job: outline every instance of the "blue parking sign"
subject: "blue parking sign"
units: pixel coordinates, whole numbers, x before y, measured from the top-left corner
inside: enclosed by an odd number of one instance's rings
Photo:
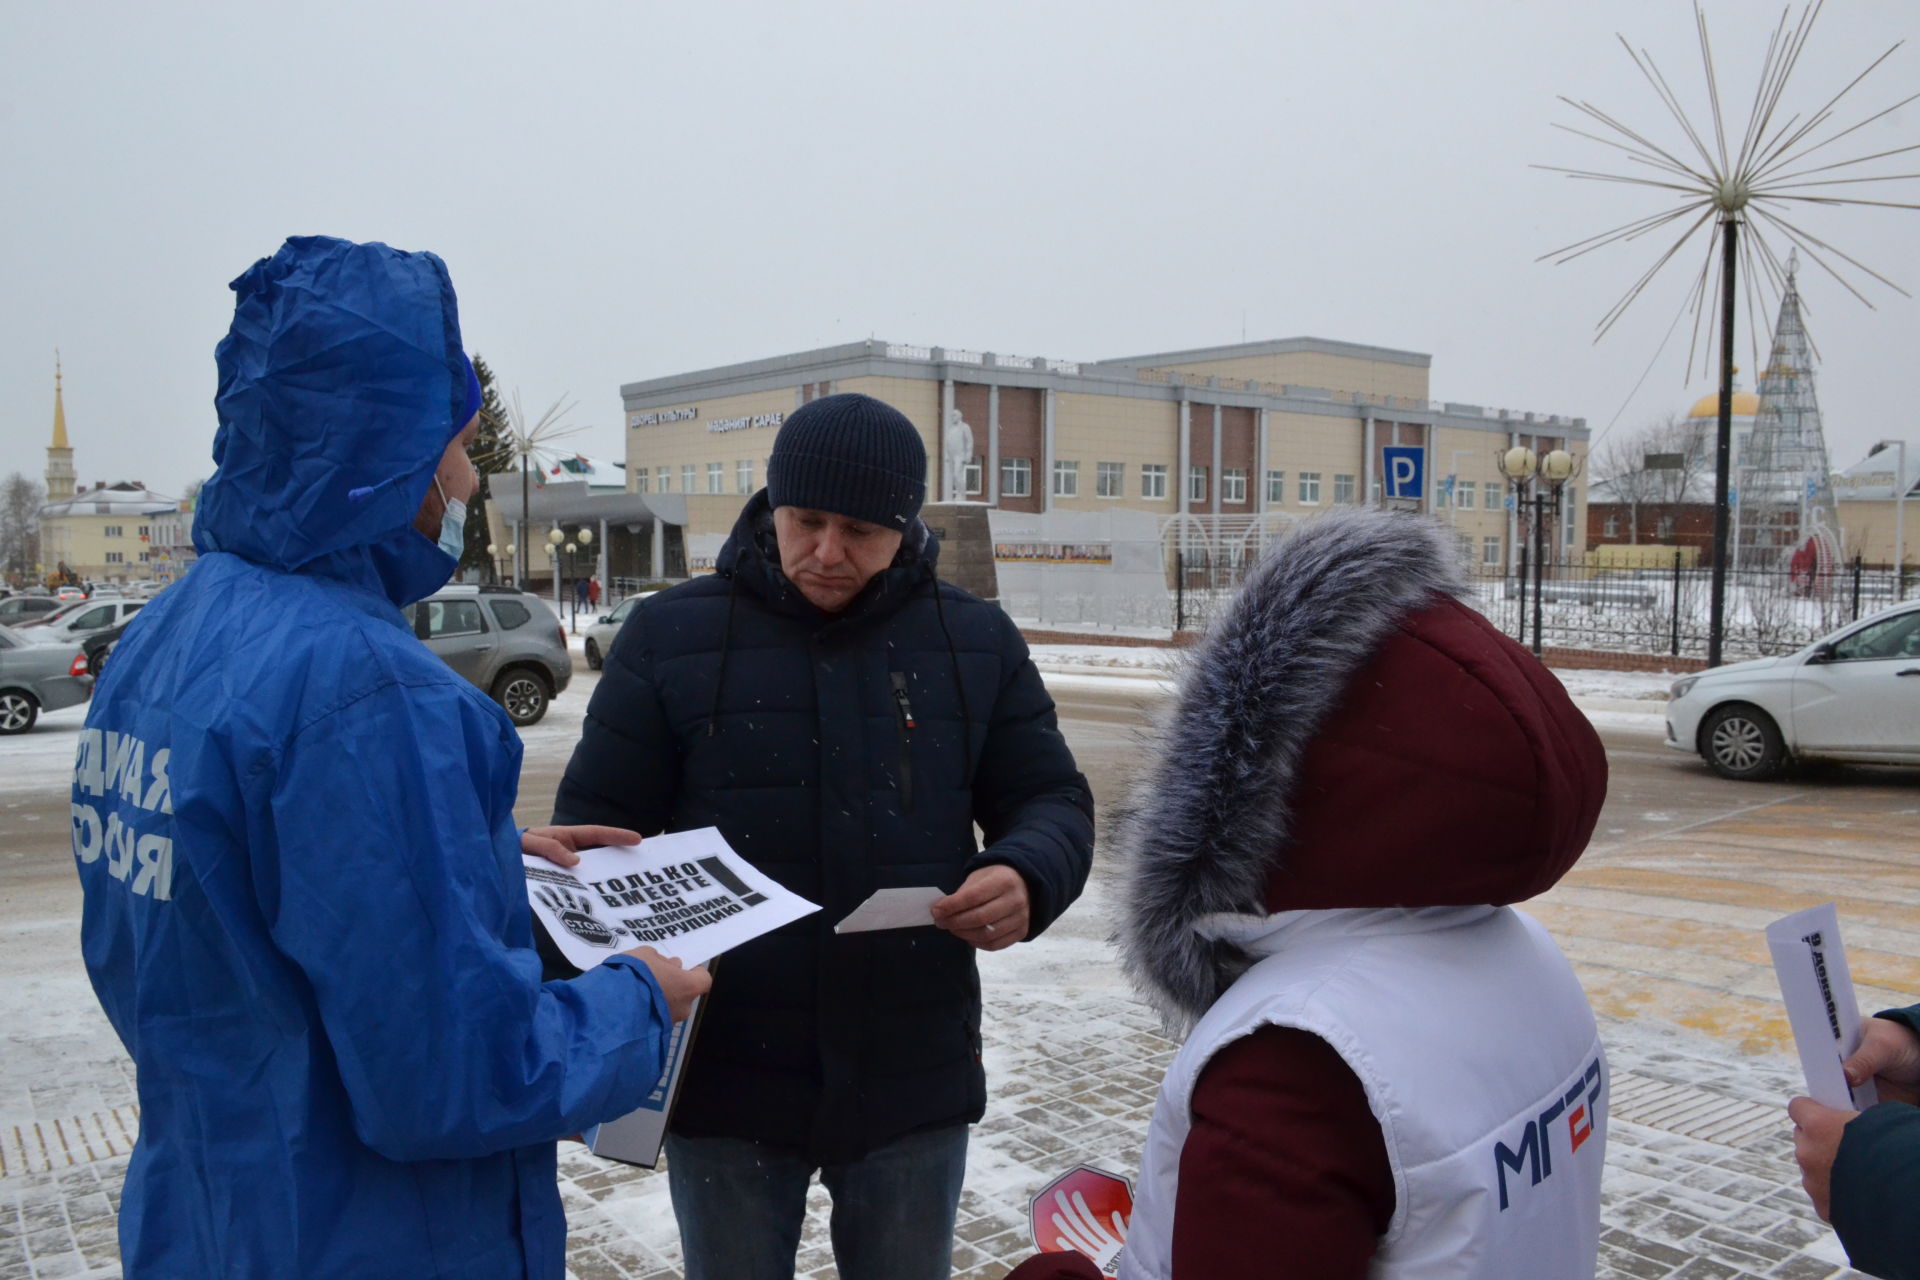
[[[1384,493],[1387,498],[1419,500],[1424,497],[1424,448],[1420,446],[1388,446],[1383,449],[1385,476]]]

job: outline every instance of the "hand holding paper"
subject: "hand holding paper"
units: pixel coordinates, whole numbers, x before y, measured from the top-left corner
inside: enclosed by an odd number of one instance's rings
[[[1862,1046],[1861,1020],[1833,903],[1791,914],[1768,926],[1766,934],[1809,1092],[1813,1100],[1833,1109],[1852,1110],[1872,1105],[1877,1099],[1871,1079],[1852,1087],[1841,1063]]]

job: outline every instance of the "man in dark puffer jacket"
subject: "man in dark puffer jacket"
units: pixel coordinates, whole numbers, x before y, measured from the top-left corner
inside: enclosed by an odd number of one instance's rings
[[[661,593],[635,612],[616,639],[556,802],[557,822],[622,824],[646,834],[717,826],[740,855],[824,910],[729,953],[720,964],[668,1140],[667,1163],[689,1280],[791,1277],[810,1175],[817,1168],[834,1198],[832,1230],[839,1273],[848,1280],[947,1276],[969,1124],[985,1109],[974,954],[1038,935],[1081,893],[1092,857],[1092,803],[1019,632],[1000,610],[935,578],[938,546],[919,519],[927,462],[919,432],[899,411],[867,396],[841,394],[809,402],[790,416],[773,445],[766,490],[749,500],[711,575]],[[832,926],[879,888],[932,885],[946,893],[933,910],[936,927],[835,935]]]

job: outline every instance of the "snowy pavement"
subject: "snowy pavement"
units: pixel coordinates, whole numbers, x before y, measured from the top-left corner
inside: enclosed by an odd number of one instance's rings
[[[1559,889],[1528,906],[1555,931],[1596,999],[1614,1077],[1601,1277],[1811,1280],[1854,1274],[1799,1190],[1781,1103],[1798,1089],[1755,925],[1821,894],[1840,899],[1866,1004],[1920,987],[1920,786],[1883,772],[1851,773],[1820,788],[1799,781],[1744,788],[1722,783],[1660,745],[1662,696],[1671,677],[1617,672],[1559,672],[1608,741],[1616,785],[1592,852]],[[955,1254],[956,1276],[993,1280],[1031,1251],[1026,1203],[1050,1178],[1083,1162],[1131,1175],[1159,1080],[1175,1048],[1121,978],[1110,941],[1116,875],[1102,860],[1082,901],[1040,941],[981,958],[990,1107],[973,1140]],[[130,1068],[90,994],[73,945],[76,896],[63,882],[25,896],[0,879],[0,1047],[0,1280],[47,1276],[118,1276],[113,1215],[137,1118]],[[679,1253],[664,1177],[562,1147],[562,1190],[571,1221],[569,1272],[578,1280],[676,1276]],[[1067,712],[1063,727],[1100,787],[1132,748],[1126,716],[1078,719],[1068,704],[1109,698],[1120,708],[1160,693],[1180,656],[1171,650],[1045,645],[1034,653]],[[0,870],[14,872],[13,842],[49,849],[36,823],[57,825],[80,709],[49,716],[34,734],[0,741]],[[530,791],[562,768],[596,678],[583,673],[526,738]],[[824,1192],[814,1188],[799,1267],[804,1275],[832,1277]]]

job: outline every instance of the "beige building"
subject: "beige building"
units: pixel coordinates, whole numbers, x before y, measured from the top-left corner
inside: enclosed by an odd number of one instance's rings
[[[1292,338],[1078,364],[1052,359],[868,341],[623,385],[629,492],[683,517],[689,570],[704,569],[702,550],[728,531],[743,499],[764,485],[767,456],[784,416],[808,400],[836,392],[864,392],[898,407],[919,427],[928,452],[930,501],[946,494],[950,478],[968,497],[1009,513],[1143,511],[1172,523],[1189,518],[1219,526],[1291,519],[1338,504],[1388,500],[1434,512],[1453,525],[1471,560],[1495,568],[1517,555],[1497,454],[1516,443],[1569,450],[1584,459],[1589,435],[1583,419],[1433,401],[1429,395],[1429,355],[1317,338]],[[964,422],[974,446],[951,478],[943,449],[943,423]],[[1568,486],[1560,541],[1567,547],[1584,523],[1582,479]]]
[[[1844,554],[1849,561],[1857,555],[1865,566],[1893,566],[1897,560],[1909,575],[1920,560],[1920,505],[1920,445],[1886,442],[1858,463],[1833,474],[1833,486],[1843,538]],[[1899,474],[1904,463],[1904,478]]]

